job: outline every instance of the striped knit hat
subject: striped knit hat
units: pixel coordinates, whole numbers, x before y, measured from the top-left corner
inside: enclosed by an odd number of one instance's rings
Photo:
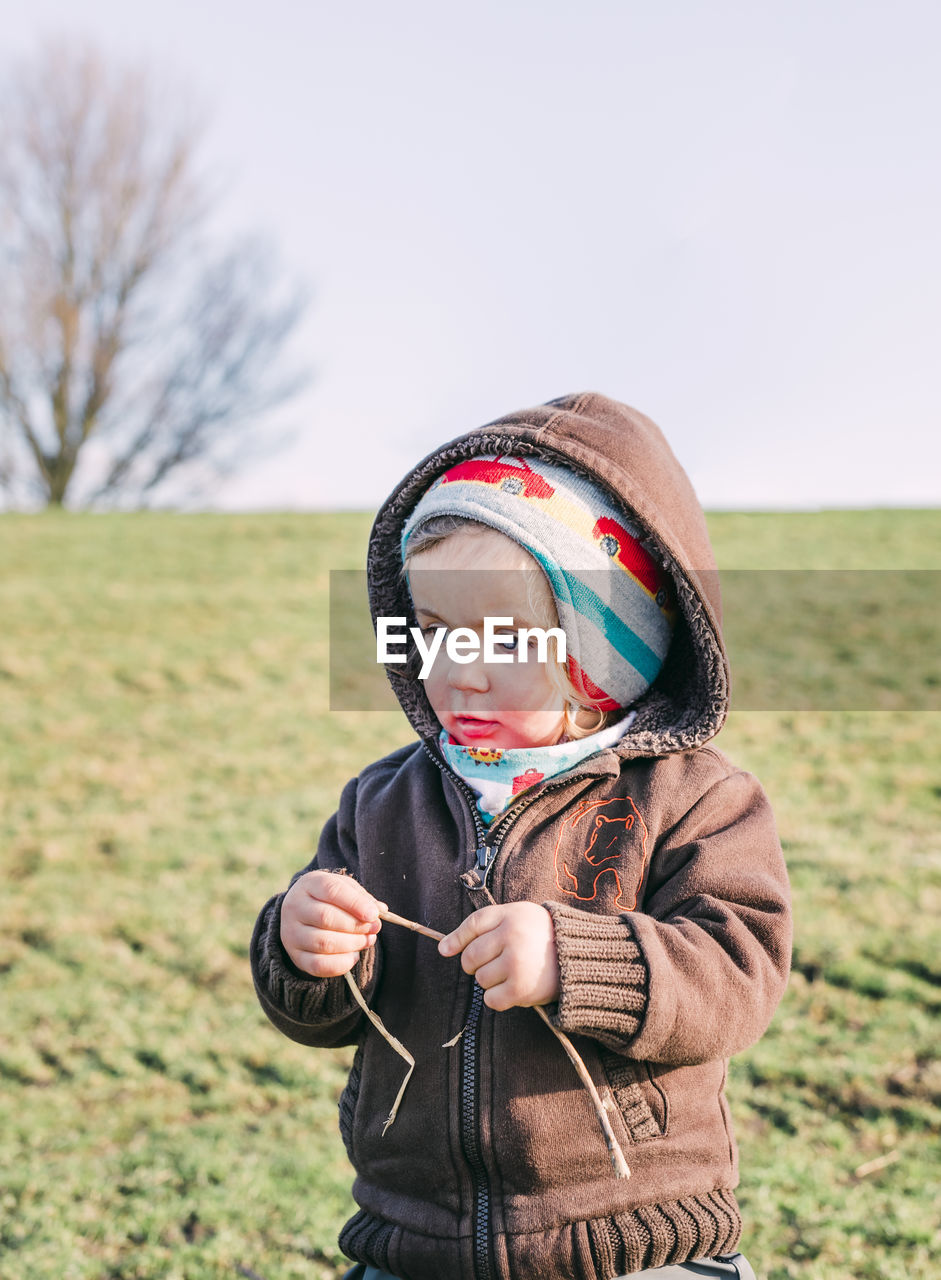
[[[587,702],[607,711],[634,703],[655,679],[665,660],[676,615],[675,595],[671,577],[640,544],[640,534],[600,486],[560,464],[514,456],[479,455],[453,466],[435,481],[418,502],[403,528],[402,553],[412,533],[429,518],[447,513],[488,525],[518,543],[536,559],[547,577],[567,643],[567,665],[570,681]]]

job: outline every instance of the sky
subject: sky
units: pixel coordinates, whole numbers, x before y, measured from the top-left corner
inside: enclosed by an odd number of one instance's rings
[[[659,423],[710,509],[941,504],[941,170],[936,156],[941,109],[941,8],[932,1],[755,0],[482,0],[460,6],[435,0],[294,0],[164,0],[156,6],[110,0],[1,0],[3,58],[27,54],[47,34],[89,39],[117,59],[144,56],[194,91],[210,118],[201,157],[223,190],[218,234],[257,229],[270,237],[285,271],[311,288],[311,305],[296,346],[313,375],[308,390],[257,428],[267,454],[190,505],[224,509],[374,508],[414,463],[436,445],[510,411],[578,390],[595,389],[633,405]]]

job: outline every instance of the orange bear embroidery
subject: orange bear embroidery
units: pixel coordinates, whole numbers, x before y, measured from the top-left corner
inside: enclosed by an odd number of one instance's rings
[[[610,887],[617,890],[613,907],[622,910],[634,910],[646,867],[648,831],[641,815],[631,797],[615,797],[604,800],[582,802],[562,825],[554,855],[557,887],[564,893],[581,901],[596,901],[600,895],[599,883],[607,876]],[[640,838],[641,864],[632,901],[627,900],[622,882],[624,857]],[[563,840],[577,829],[584,841],[583,848],[562,853]],[[630,832],[634,832],[634,839],[628,842],[623,838]]]

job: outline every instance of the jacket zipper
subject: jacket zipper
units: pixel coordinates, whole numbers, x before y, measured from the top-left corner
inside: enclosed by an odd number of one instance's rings
[[[477,1280],[493,1280],[493,1272],[490,1237],[490,1186],[480,1147],[478,1116],[478,1028],[483,1005],[484,989],[475,981],[467,1023],[462,1034],[461,1134],[462,1146],[472,1175],[474,1238],[474,1269]],[[497,838],[488,845],[487,834],[480,819],[474,794],[464,781],[436,756],[424,741],[423,748],[440,771],[452,780],[467,800],[474,825],[477,844],[474,854],[476,871],[485,887],[507,832],[515,820],[535,799],[554,787],[565,786],[571,778],[545,784],[497,819],[489,832],[492,836],[496,827],[502,827]]]
[[[490,1245],[490,1187],[480,1148],[478,1118],[478,1026],[483,1003],[483,990],[475,980],[467,1022],[461,1038],[461,1143],[471,1174],[473,1199],[474,1255],[474,1270],[477,1280],[493,1280]],[[468,802],[474,826],[477,844],[474,852],[476,868],[484,877],[495,853],[486,842],[486,833],[477,810],[475,797],[469,787],[439,759],[427,744],[423,743],[424,749],[441,772],[452,780]]]

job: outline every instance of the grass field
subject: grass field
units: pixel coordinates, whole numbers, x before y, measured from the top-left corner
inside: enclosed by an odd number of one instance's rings
[[[264,1020],[252,993],[245,951],[257,909],[309,856],[345,779],[410,732],[398,713],[329,713],[327,709],[327,571],[360,567],[369,519],[356,515],[54,514],[0,518],[0,1280],[334,1280],[342,1268],[335,1234],[351,1208],[350,1175],[334,1121],[349,1051],[308,1051],[278,1036]],[[767,1280],[928,1280],[941,1275],[941,1067],[937,1016],[941,1007],[941,717],[937,711],[734,712],[719,745],[761,777],[774,803],[793,878],[798,933],[791,987],[768,1036],[733,1064],[730,1092],[740,1142],[747,1250]],[[941,568],[941,511],[716,515],[709,521],[724,568]],[[889,659],[903,670],[924,661],[923,642],[902,626]]]

